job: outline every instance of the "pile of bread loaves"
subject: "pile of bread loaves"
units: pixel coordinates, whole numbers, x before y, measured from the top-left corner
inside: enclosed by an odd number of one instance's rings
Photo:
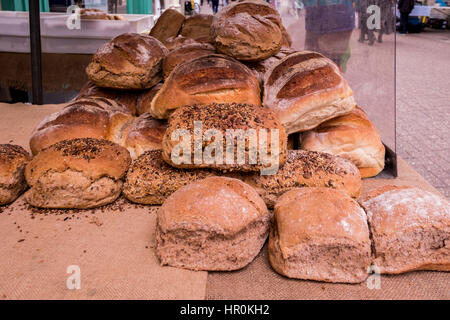
[[[353,93],[338,68],[331,60],[316,52],[296,52],[290,48],[290,39],[276,10],[261,0],[246,0],[229,4],[215,16],[197,15],[187,19],[175,10],[167,9],[148,35],[122,34],[100,47],[86,70],[89,80],[77,98],[60,111],[45,118],[35,129],[29,142],[33,158],[21,147],[8,145],[0,146],[0,205],[11,202],[27,189],[24,198],[30,205],[43,208],[93,208],[113,202],[121,195],[136,203],[161,206],[158,212],[156,253],[162,264],[197,270],[236,270],[249,264],[260,251],[268,236],[270,263],[276,271],[289,277],[334,282],[361,283],[368,275],[369,266],[376,265],[382,273],[398,273],[410,270],[450,270],[450,203],[430,193],[413,188],[388,186],[376,190],[359,203],[355,199],[361,196],[361,178],[377,175],[384,168],[384,148],[377,130],[354,100]],[[173,155],[181,142],[173,137],[181,130],[191,137],[213,131],[224,138],[230,129],[254,132],[258,141],[264,140],[262,132],[271,132],[267,148],[274,157],[277,170],[268,176],[259,173],[269,166],[260,153],[251,161],[229,161],[220,151],[228,147],[225,140],[209,139],[197,145],[193,139],[184,140],[183,162],[175,161]],[[288,150],[288,135],[300,133],[300,150]],[[195,152],[206,153],[214,147],[213,161],[197,161]],[[243,147],[245,160],[251,158],[251,143],[247,139]]]

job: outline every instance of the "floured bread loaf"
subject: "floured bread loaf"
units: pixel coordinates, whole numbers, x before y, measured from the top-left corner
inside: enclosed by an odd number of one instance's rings
[[[168,52],[167,48],[158,40],[150,36],[132,33],[127,33],[118,36],[101,46],[94,55],[92,61],[86,68],[86,72],[90,80],[97,86],[110,88],[127,90],[146,89],[150,88],[158,83],[162,80],[161,68],[163,59]]]
[[[179,35],[175,37],[171,37],[164,41],[163,42],[163,43],[169,51],[171,51],[179,47],[188,44],[190,44],[199,43],[193,39],[184,37],[180,35]]]
[[[218,104],[214,103],[207,105],[201,105],[185,106],[177,109],[168,120],[169,125],[163,138],[163,159],[171,165],[180,168],[209,168],[226,171],[247,171],[276,170],[283,165],[286,159],[287,147],[287,139],[284,129],[274,114],[269,110],[265,108],[248,104],[226,103]],[[196,136],[201,138],[200,143],[196,147]],[[227,135],[229,142],[230,152],[227,152]],[[201,123],[201,128],[195,126]],[[201,152],[200,156],[195,155]]]
[[[372,191],[361,203],[366,211],[371,232],[373,244],[374,265],[378,268],[380,273],[396,274],[416,270],[427,270],[450,271],[450,204],[447,200],[429,192],[417,188],[392,186],[387,185]]]
[[[269,261],[275,271],[290,278],[313,280],[330,282],[357,283],[364,281],[368,275],[368,271],[371,261],[371,246],[365,212],[357,202],[341,191],[328,188],[298,188],[287,192],[276,202],[274,213],[274,221],[271,227],[269,242]]]
[[[13,202],[27,187],[24,175],[25,166],[31,159],[31,158],[27,151],[20,146],[8,144],[0,144],[0,206]]]
[[[263,201],[251,187],[236,179],[221,177],[211,177],[184,186],[171,195],[158,210],[156,236],[156,253],[162,264],[177,267],[195,270],[206,270],[215,271],[235,270],[245,267],[254,259],[261,249],[267,237],[271,215]]]
[[[353,198],[357,198],[360,196],[362,187],[360,175],[358,169],[348,160],[325,153],[297,150],[288,150],[286,162],[275,175],[260,175],[259,173],[243,175],[243,180],[254,188],[261,196],[269,208],[273,208],[278,198],[286,192],[292,189],[300,187],[326,187],[343,191]]]
[[[335,155],[345,158],[353,162],[359,168],[362,178],[371,177],[376,175],[383,170],[384,166],[385,152],[385,148],[381,140],[380,134],[374,125],[367,117],[363,110],[357,106],[350,114],[338,117],[327,121],[321,124],[313,130],[303,133],[301,137],[300,145],[302,149],[329,153]]]
[[[171,37],[176,37],[181,29],[185,19],[184,15],[176,10],[168,8],[161,14],[153,27],[150,32],[150,36],[155,38],[162,42],[166,40]]]
[[[45,149],[35,156],[32,161],[26,165],[25,176],[30,188],[25,195],[25,199],[30,205],[43,208],[76,208],[81,209],[97,207],[113,202],[120,195],[123,184],[122,180],[131,161],[130,155],[126,149],[110,141],[86,138],[61,141]]]
[[[155,119],[147,112],[136,118],[136,119],[123,130],[122,141],[121,145],[128,149],[132,158],[135,159],[146,151],[151,150],[160,150],[162,147],[162,139],[167,128],[167,122],[162,120]]]
[[[116,90],[105,88],[99,87],[92,83],[93,82],[88,81],[83,87],[80,91],[78,95],[74,100],[85,98],[97,97],[101,97],[116,101],[126,107],[132,115],[136,115],[137,102],[141,92],[137,91],[132,91]]]
[[[186,62],[199,57],[204,56],[210,55],[215,53],[215,48],[211,44],[205,43],[196,43],[184,45],[173,50],[166,56],[163,62],[163,76],[166,80],[174,68],[181,63]]]
[[[267,71],[264,78],[264,90],[263,105],[275,112],[285,127],[288,134],[295,132],[300,132],[309,130],[328,120],[351,112],[356,105],[353,96],[353,92],[343,77],[337,65],[319,53],[307,51],[302,51],[291,54],[282,59]]]
[[[199,42],[207,42],[207,43],[211,42],[210,30],[213,19],[213,15],[209,14],[197,14],[186,18],[181,30],[180,35],[184,37],[193,39]]]
[[[37,154],[41,150],[59,141],[76,138],[89,138],[106,139],[115,142],[120,143],[122,139],[122,132],[127,125],[133,121],[134,117],[130,114],[128,109],[119,103],[105,98],[95,97],[82,99],[71,102],[63,109],[46,117],[34,130],[30,139],[30,147],[33,154]]]
[[[217,51],[243,61],[257,61],[265,59],[275,54],[281,49],[283,42],[283,37],[281,29],[281,19],[277,11],[264,1],[252,0],[230,3],[215,15],[211,27],[211,34],[213,43]]]
[[[166,163],[162,158],[161,150],[152,150],[144,153],[134,160],[127,173],[126,179],[123,190],[123,195],[129,200],[136,203],[155,205],[161,205],[170,195],[181,187],[195,181],[203,179],[207,177],[217,175],[214,171],[206,169],[200,169],[188,170],[175,168]]]
[[[163,83],[159,83],[150,89],[146,91],[139,95],[136,108],[137,115],[142,115],[143,113],[150,112],[151,108],[151,102],[155,96],[162,87]]]
[[[178,65],[171,73],[160,90],[153,99],[151,105],[151,112],[154,117],[162,119],[169,117],[170,113],[177,108],[187,105],[200,104],[207,104],[215,102],[226,103],[236,102],[237,103],[245,103],[257,105],[261,105],[259,84],[256,78],[253,74],[246,66],[231,58],[223,55],[211,54],[213,55],[203,56]]]

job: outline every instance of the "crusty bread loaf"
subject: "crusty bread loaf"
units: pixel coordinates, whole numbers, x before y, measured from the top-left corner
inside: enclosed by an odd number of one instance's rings
[[[371,192],[361,203],[366,211],[372,237],[373,245],[374,264],[380,273],[396,274],[416,270],[427,270],[450,271],[450,205],[449,201],[427,191],[405,186],[394,186],[386,185]]]
[[[180,35],[184,37],[193,39],[199,42],[207,42],[207,43],[211,42],[210,30],[213,19],[213,15],[209,14],[197,14],[186,18],[181,30]]]
[[[178,64],[186,62],[199,57],[204,56],[210,55],[215,53],[215,48],[211,44],[205,43],[195,43],[191,44],[184,45],[173,50],[167,55],[163,61],[162,70],[163,68],[163,76],[166,80],[170,74]]]
[[[280,27],[281,23],[281,19],[277,11],[264,1],[248,0],[247,1],[235,2],[223,8],[214,18],[211,27],[211,37],[217,51],[243,61],[257,61],[265,59],[275,54],[281,49],[283,38]]]
[[[25,195],[25,199],[30,205],[45,208],[76,208],[81,209],[97,207],[113,202],[120,195],[123,184],[122,180],[131,162],[130,155],[126,149],[110,141],[86,138],[61,141],[40,152],[26,167],[25,176],[30,188]]]
[[[167,265],[196,270],[235,270],[245,267],[254,259],[261,249],[267,237],[271,215],[262,200],[252,188],[239,180],[222,177],[210,177],[182,187],[170,196],[164,203],[158,211],[156,235],[156,253],[162,265]]]
[[[26,188],[27,186],[24,175],[24,170],[26,165],[31,158],[27,151],[20,146],[8,144],[0,144],[0,206],[13,202]]]
[[[357,107],[350,114],[334,118],[323,123],[314,129],[303,133],[300,140],[300,145],[302,149],[329,153],[335,155],[345,158],[353,162],[359,168],[362,178],[371,177],[376,175],[383,170],[384,166],[385,152],[385,148],[381,140],[380,134],[374,125],[367,117],[363,110]]]
[[[207,104],[215,102],[226,103],[236,102],[237,103],[247,103],[257,105],[261,105],[260,96],[260,90],[257,79],[253,74],[246,66],[231,58],[223,55],[211,54],[213,55],[203,56],[184,63],[179,64],[172,72],[152,101],[151,106],[151,112],[154,117],[162,119],[169,117],[170,113],[177,108],[185,105],[202,104]]]
[[[162,42],[166,40],[171,37],[176,37],[181,29],[185,19],[184,15],[176,10],[170,8],[165,10],[160,16],[153,27],[150,32],[150,36],[155,38]]]
[[[165,41],[163,43],[169,51],[171,51],[181,46],[188,44],[199,43],[193,39],[184,37],[180,35],[177,35],[179,36],[169,38]]]
[[[120,143],[122,139],[122,130],[134,119],[126,107],[112,100],[99,97],[93,97],[91,98],[81,99],[71,102],[63,109],[46,117],[34,130],[30,139],[30,147],[33,154],[37,154],[41,150],[59,141],[76,138],[92,138],[105,139]]]
[[[353,92],[343,77],[337,65],[319,53],[307,51],[303,51],[288,55],[270,68],[266,73],[264,79],[264,90],[263,105],[275,112],[289,133],[305,131],[316,127],[321,123],[338,116],[350,113],[356,105],[353,96]]]
[[[158,83],[162,80],[161,68],[163,59],[168,52],[167,48],[158,40],[150,36],[132,33],[127,33],[118,36],[101,46],[94,55],[92,61],[86,68],[86,72],[90,80],[97,86],[111,88],[128,90],[145,89],[150,88]]]
[[[327,187],[343,191],[353,198],[357,198],[360,196],[362,187],[360,175],[358,169],[348,160],[325,153],[299,150],[288,150],[286,162],[275,175],[259,175],[259,173],[248,174],[244,175],[243,181],[254,187],[263,199],[269,208],[273,208],[278,198],[286,192],[292,189],[300,187]]]
[[[75,100],[84,98],[97,97],[103,97],[112,100],[114,100],[126,107],[132,115],[136,115],[137,101],[141,93],[140,91],[132,91],[116,90],[105,88],[99,87],[92,83],[93,82],[88,81],[83,87],[80,91],[78,95]]]
[[[186,106],[177,109],[168,120],[169,124],[163,139],[163,159],[171,165],[181,168],[210,168],[228,171],[246,171],[277,170],[286,161],[287,145],[287,139],[284,129],[274,114],[265,108],[247,104],[214,104]],[[234,144],[230,146],[233,153],[228,152],[227,140]],[[213,130],[214,135],[208,138],[205,132],[212,133]],[[196,136],[200,136],[200,143],[196,144]],[[179,133],[184,133],[187,135],[175,136]],[[187,143],[186,149],[179,149]],[[201,150],[200,158],[195,156]],[[250,140],[252,131],[254,140]],[[201,125],[201,128],[196,127],[196,123]],[[262,140],[266,134],[266,141]],[[267,148],[267,153],[262,151]],[[241,130],[241,136],[237,130]]]
[[[128,149],[132,159],[135,159],[146,151],[151,150],[160,150],[162,147],[162,139],[167,127],[167,123],[166,121],[154,119],[149,113],[145,113],[138,117],[123,130],[121,145]]]
[[[276,272],[291,278],[304,279],[331,282],[356,283],[364,281],[367,277],[371,259],[371,246],[365,212],[356,202],[343,192],[328,188],[298,188],[287,192],[277,201],[274,212],[274,221],[271,228],[269,242],[269,261]]]
[[[181,187],[195,181],[203,179],[207,177],[217,175],[214,171],[206,169],[185,170],[176,168],[169,165],[162,159],[161,150],[152,150],[144,153],[134,160],[127,173],[126,179],[123,190],[123,195],[129,200],[136,203],[155,205],[161,205],[173,193]]]
[[[163,85],[164,84],[160,83],[150,89],[145,91],[140,94],[137,100],[137,102],[136,111],[137,115],[142,115],[143,113],[150,112],[151,110],[151,102],[160,89],[161,89]]]

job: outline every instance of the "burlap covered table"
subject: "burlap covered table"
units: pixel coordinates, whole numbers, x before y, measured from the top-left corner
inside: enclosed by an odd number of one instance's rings
[[[450,273],[438,272],[413,272],[396,276],[380,276],[380,289],[369,289],[366,282],[356,285],[334,284],[288,279],[275,273],[268,264],[267,246],[247,268],[233,272],[197,272],[160,266],[154,252],[155,207],[133,205],[122,199],[115,203],[95,210],[76,211],[48,211],[29,208],[21,198],[11,205],[0,209],[0,233],[2,240],[0,246],[0,299],[216,299],[450,299]],[[46,115],[61,109],[62,105],[31,106],[21,104],[9,105],[0,103],[0,143],[15,143],[28,148],[28,139],[33,128]],[[399,177],[395,179],[387,178],[364,179],[364,195],[374,188],[385,184],[412,185],[434,192],[439,193],[405,162],[399,158]],[[66,272],[70,266],[80,267],[81,290],[68,289],[66,283],[71,274]]]

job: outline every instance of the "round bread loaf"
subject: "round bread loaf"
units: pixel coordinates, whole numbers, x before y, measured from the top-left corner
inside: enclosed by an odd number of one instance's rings
[[[116,101],[127,108],[132,115],[136,115],[137,102],[139,95],[140,97],[141,92],[131,91],[115,90],[104,88],[99,87],[92,83],[93,82],[88,81],[83,87],[80,91],[78,95],[75,100],[86,98],[97,97],[103,97],[112,100]]]
[[[128,149],[132,158],[135,159],[146,151],[151,150],[160,150],[162,147],[162,139],[167,128],[167,122],[165,121],[155,119],[148,113],[144,113],[133,121],[129,126],[124,129],[123,134],[122,146]]]
[[[177,108],[187,105],[200,104],[207,104],[215,102],[226,103],[245,103],[257,105],[261,104],[259,84],[255,76],[246,66],[231,58],[223,55],[211,54],[213,55],[203,56],[180,64],[173,70],[161,89],[156,95],[152,101],[151,106],[151,112],[154,117],[161,119],[168,118],[171,112]]]
[[[169,51],[171,51],[179,47],[188,44],[190,44],[199,43],[193,39],[184,37],[180,35],[177,35],[179,36],[169,38],[165,41],[163,43]]]
[[[269,208],[273,208],[278,198],[286,192],[292,189],[300,187],[327,187],[343,191],[353,198],[358,198],[361,193],[362,185],[359,170],[348,160],[325,153],[299,150],[288,150],[286,163],[273,175],[246,174],[243,181],[254,187]]]
[[[450,271],[450,202],[446,199],[424,190],[406,186],[395,186],[387,185],[372,191],[361,203],[366,210],[372,238],[373,246],[374,264],[380,273],[396,274],[416,270],[427,270]]]
[[[92,138],[105,139],[120,143],[122,140],[122,131],[134,118],[129,112],[127,108],[115,101],[99,97],[93,97],[91,98],[81,99],[71,102],[62,110],[46,117],[34,130],[30,139],[30,147],[33,154],[37,154],[41,150],[59,141],[77,138]]]
[[[180,168],[209,168],[228,171],[268,171],[276,171],[286,161],[287,145],[287,137],[283,127],[274,114],[265,108],[248,104],[215,104],[186,106],[177,109],[169,119],[169,124],[163,139],[163,159],[171,165]],[[231,144],[226,144],[228,139]]]
[[[111,88],[128,90],[145,89],[150,88],[158,83],[162,80],[161,68],[163,59],[168,52],[165,46],[158,40],[150,36],[131,33],[127,33],[118,36],[101,46],[94,55],[92,62],[86,67],[86,72],[90,80],[97,86]]]
[[[269,242],[269,261],[276,272],[291,278],[304,279],[331,282],[356,283],[364,281],[368,275],[368,268],[371,262],[371,245],[365,212],[356,202],[343,192],[328,188],[298,188],[287,192],[276,202],[274,213],[274,221],[271,227]]]
[[[45,208],[76,208],[81,209],[97,207],[113,202],[120,195],[123,184],[122,180],[131,162],[130,155],[126,149],[112,142],[105,140],[85,138],[61,141],[43,150],[26,165],[25,176],[30,188],[25,195],[25,199],[30,205]]]
[[[378,131],[374,125],[367,117],[363,110],[357,106],[350,114],[334,118],[323,123],[314,129],[303,133],[300,140],[300,145],[302,149],[329,153],[335,155],[345,158],[353,162],[357,166],[360,171],[362,178],[371,177],[376,175],[382,171],[384,167],[385,149]]]
[[[211,27],[211,37],[217,51],[243,61],[257,61],[266,59],[275,54],[281,49],[283,41],[283,37],[281,29],[281,19],[277,11],[264,1],[250,0],[235,2],[223,8],[214,18]]]
[[[206,42],[210,43],[211,41],[210,30],[213,19],[213,15],[209,14],[197,14],[186,18],[181,30],[180,35],[184,37],[193,39],[199,42]]]
[[[161,89],[163,85],[164,84],[160,83],[150,89],[140,94],[138,98],[137,103],[136,109],[137,115],[142,115],[143,113],[150,112],[151,110],[151,103],[153,99],[160,89]]]
[[[254,259],[261,249],[267,237],[271,215],[262,200],[254,190],[240,180],[222,177],[210,177],[182,187],[170,196],[159,209],[157,219],[156,240],[156,253],[162,264],[177,267],[195,270],[235,270],[245,267]]]
[[[350,113],[356,105],[353,96],[353,92],[343,77],[337,65],[319,53],[306,51],[289,54],[271,67],[266,73],[264,79],[264,90],[263,105],[275,112],[286,129],[287,133],[306,131],[316,127],[321,123],[338,116]]]
[[[214,171],[206,169],[186,170],[176,168],[169,165],[162,159],[161,150],[152,150],[144,153],[134,160],[127,173],[126,179],[123,190],[123,195],[129,200],[136,203],[155,205],[161,205],[173,193],[181,187],[195,181],[203,179],[207,177],[217,175]]]
[[[173,50],[167,55],[163,61],[163,67],[162,65],[164,79],[167,79],[170,74],[178,64],[203,56],[206,56],[215,53],[215,48],[211,44],[205,43],[195,43],[191,44],[184,45]]]
[[[185,20],[184,15],[176,10],[169,8],[162,13],[151,30],[149,35],[155,38],[162,42],[166,40],[171,37],[176,37],[178,34]]]
[[[0,206],[13,202],[27,187],[24,175],[24,170],[26,165],[31,158],[28,152],[20,146],[8,144],[0,144]]]

